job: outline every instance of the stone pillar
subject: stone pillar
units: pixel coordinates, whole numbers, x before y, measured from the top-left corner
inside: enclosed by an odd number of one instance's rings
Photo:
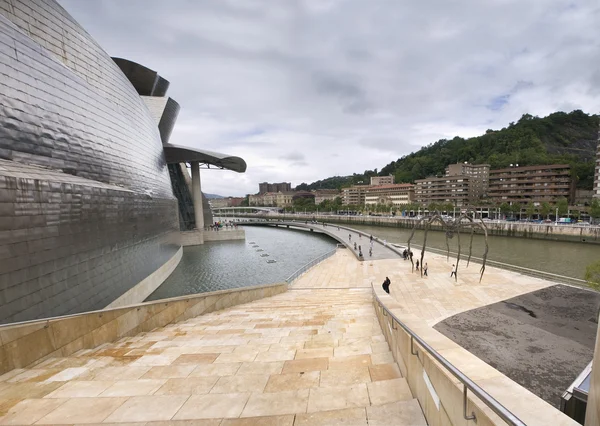
[[[197,230],[204,231],[204,222],[203,209],[201,188],[199,162],[191,162],[192,178],[192,196],[194,208],[196,227]]]

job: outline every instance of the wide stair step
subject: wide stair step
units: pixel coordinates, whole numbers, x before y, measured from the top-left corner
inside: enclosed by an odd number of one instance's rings
[[[0,399],[13,401],[4,405],[5,412],[0,412],[0,422],[16,422],[24,416],[22,403],[26,399],[42,401],[33,403],[40,414],[38,424],[59,423],[73,417],[73,425],[79,421],[77,410],[105,398],[106,413],[101,422],[132,422],[171,420],[222,419],[221,425],[426,425],[419,403],[413,398],[407,383],[394,361],[374,313],[370,291],[318,290],[319,291],[292,290],[276,296],[190,319],[92,349],[83,350],[66,358],[49,358],[28,369],[10,372],[0,378]],[[65,401],[55,408],[49,399]]]

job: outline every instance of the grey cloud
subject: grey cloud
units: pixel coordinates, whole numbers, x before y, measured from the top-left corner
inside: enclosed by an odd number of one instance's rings
[[[474,2],[466,0],[425,2],[308,0],[293,2],[267,2],[260,0],[208,0],[200,2],[185,0],[100,0],[96,1],[58,0],[111,55],[125,57],[154,69],[171,82],[169,93],[183,107],[171,141],[245,157],[248,164],[247,174],[207,173],[201,178],[208,192],[237,195],[256,191],[258,181],[291,181],[295,184],[380,167],[442,137],[471,136],[488,129],[504,127],[525,113],[544,115],[556,110],[580,108],[587,112],[599,112],[600,12],[596,0],[582,0],[565,7],[564,0],[510,0]]]
[[[279,158],[287,162],[292,166],[306,166],[308,163],[305,155],[299,152],[295,151],[288,153],[281,156]]]

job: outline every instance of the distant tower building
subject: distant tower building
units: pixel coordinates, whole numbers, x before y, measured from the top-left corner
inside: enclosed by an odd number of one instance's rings
[[[264,182],[259,184],[259,193],[263,194],[270,192],[291,192],[291,182],[271,183]]]
[[[594,179],[593,192],[593,197],[596,198],[600,198],[600,131],[599,129],[598,136],[598,144],[596,158],[596,163]]]
[[[390,175],[386,176],[379,176],[371,177],[370,180],[370,186],[388,185],[394,184],[394,177],[393,175]]]

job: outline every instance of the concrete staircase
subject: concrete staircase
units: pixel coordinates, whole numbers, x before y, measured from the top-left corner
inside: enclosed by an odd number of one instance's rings
[[[90,350],[83,350],[68,358],[51,358],[27,369],[14,370],[0,377],[0,424],[35,424],[124,423],[152,425],[159,421],[180,422],[205,419],[192,424],[229,426],[240,425],[426,425],[419,403],[414,399],[392,356],[375,316],[370,289],[295,289],[279,295],[205,315]]]

